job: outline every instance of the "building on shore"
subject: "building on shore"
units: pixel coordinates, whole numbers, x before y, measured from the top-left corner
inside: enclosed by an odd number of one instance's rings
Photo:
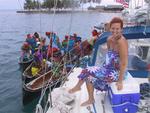
[[[81,2],[85,3],[92,2],[97,3],[101,3],[102,0],[81,0]]]
[[[93,2],[94,1],[88,2],[87,2],[83,4],[82,5],[83,8],[87,8],[89,10],[94,10],[102,12],[105,11],[113,11],[111,12],[116,11],[121,11],[125,8],[124,7],[123,3],[118,2],[113,0],[102,0],[96,1],[96,0]]]

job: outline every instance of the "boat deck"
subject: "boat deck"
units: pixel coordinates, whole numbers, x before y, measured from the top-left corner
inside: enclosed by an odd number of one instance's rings
[[[93,105],[87,106],[84,107],[80,106],[82,102],[85,102],[83,101],[87,100],[88,96],[87,92],[86,85],[84,84],[81,89],[81,91],[76,92],[76,93],[72,95],[75,96],[75,101],[71,104],[69,105],[70,109],[68,113],[113,113],[110,102],[109,101],[109,97],[108,99],[107,93],[94,90],[96,91],[94,91],[95,103],[93,107]],[[82,69],[80,68],[75,68],[73,72],[69,77],[69,81],[66,82],[63,86],[63,90],[66,92],[76,84],[78,80],[77,76],[79,75]],[[144,78],[134,78],[137,80],[139,84],[142,83],[148,82],[148,79]],[[50,108],[49,108],[47,112],[48,113],[54,113],[54,109]],[[57,96],[55,95],[57,94],[52,92],[52,97],[55,96]],[[55,111],[55,113],[60,113],[60,111]],[[55,102],[55,99],[52,100]],[[59,88],[55,89],[58,90],[58,89]],[[106,93],[106,97],[105,95]]]

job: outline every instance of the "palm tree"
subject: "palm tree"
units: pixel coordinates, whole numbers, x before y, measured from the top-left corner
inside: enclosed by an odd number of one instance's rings
[[[28,10],[32,9],[32,0],[25,0],[24,7],[24,9],[30,9]]]

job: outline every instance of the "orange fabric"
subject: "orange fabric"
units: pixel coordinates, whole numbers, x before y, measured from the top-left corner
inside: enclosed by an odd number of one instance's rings
[[[58,51],[59,51],[59,49],[54,47],[53,48],[49,46],[48,49],[48,57],[51,57],[52,55],[53,54]]]

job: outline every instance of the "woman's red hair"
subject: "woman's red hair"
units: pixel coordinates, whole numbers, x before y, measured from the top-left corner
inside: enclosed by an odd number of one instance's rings
[[[122,29],[123,27],[123,20],[122,19],[118,17],[114,17],[110,22],[110,28],[112,24],[116,23],[120,23]]]

